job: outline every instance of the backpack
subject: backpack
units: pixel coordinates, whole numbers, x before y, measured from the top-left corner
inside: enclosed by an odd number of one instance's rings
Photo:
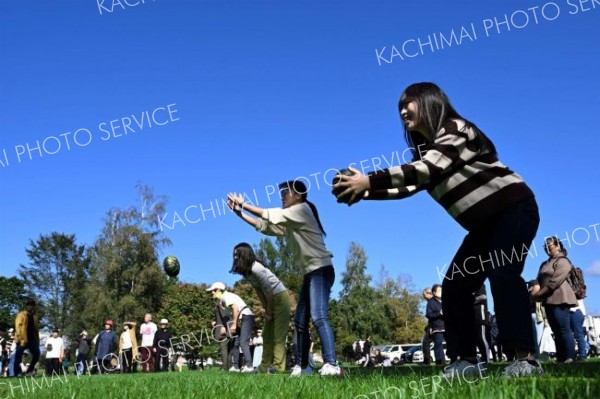
[[[567,257],[563,257],[570,263],[572,267],[566,280],[572,289],[576,297],[576,299],[580,300],[584,299],[587,295],[586,290],[586,286],[584,278],[582,269],[573,265],[571,261]]]

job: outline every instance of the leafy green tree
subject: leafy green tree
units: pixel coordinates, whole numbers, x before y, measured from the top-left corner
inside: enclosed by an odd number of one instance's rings
[[[52,327],[59,328],[66,334],[72,334],[80,320],[80,303],[83,297],[84,288],[89,276],[89,269],[90,261],[84,245],[77,245],[75,236],[54,232],[48,235],[41,235],[36,241],[30,240],[29,246],[26,250],[27,255],[30,260],[29,265],[19,265],[19,275],[25,286],[26,290],[41,301],[38,306],[45,315],[45,321]]]
[[[0,276],[0,331],[5,331],[9,328],[14,328],[14,321],[17,313],[24,307],[24,303],[27,297],[27,293],[24,282],[17,277],[8,277]]]
[[[290,292],[299,293],[300,291],[305,271],[302,265],[298,264],[293,261],[293,253],[284,236],[279,236],[275,238],[275,245],[271,238],[263,238],[254,249],[258,259],[262,260],[271,271],[276,274]]]
[[[140,200],[138,204],[127,209],[113,209],[109,210],[100,236],[91,250],[92,281],[87,290],[86,311],[86,321],[89,328],[100,328],[107,317],[119,322],[129,320],[141,322],[145,313],[155,313],[160,309],[162,296],[169,282],[160,268],[157,251],[171,243],[160,228],[157,215],[163,214],[167,203],[164,197],[155,197],[151,188],[138,184],[137,188]]]

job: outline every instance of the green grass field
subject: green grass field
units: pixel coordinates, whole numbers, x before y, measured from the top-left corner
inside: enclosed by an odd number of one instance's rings
[[[347,367],[343,377],[321,377],[317,374],[298,378],[291,378],[287,375],[231,374],[214,369],[153,374],[143,374],[88,376],[77,377],[73,376],[45,380],[41,378],[9,379],[0,379],[0,399],[17,398],[83,398],[137,398],[246,398],[375,398],[380,399],[415,398],[512,398],[525,399],[529,398],[560,399],[600,398],[600,360],[590,360],[585,362],[566,365],[544,364],[545,374],[535,378],[504,379],[499,376],[504,364],[493,364],[489,366],[489,373],[485,379],[468,378],[471,383],[464,380],[446,381],[439,377],[443,368],[423,366],[404,366],[382,369]]]

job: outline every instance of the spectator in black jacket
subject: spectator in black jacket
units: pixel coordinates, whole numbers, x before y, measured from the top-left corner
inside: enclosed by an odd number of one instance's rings
[[[433,339],[431,333],[431,328],[429,322],[425,327],[423,336],[421,344],[422,344],[423,356],[424,361],[423,362],[424,365],[429,365],[431,362],[431,353],[430,349]],[[423,299],[427,302],[433,298],[433,295],[430,288],[426,288],[422,293]]]
[[[487,295],[485,285],[482,285],[481,288],[473,293],[474,299],[474,317],[477,340],[477,345],[481,358],[481,362],[488,362],[490,357],[490,344],[491,340],[489,315],[487,303]]]
[[[155,354],[155,372],[168,371],[169,367],[169,351],[171,347],[171,343],[172,333],[168,329],[168,320],[163,318],[159,323],[159,327],[154,337],[153,346],[153,351]]]
[[[88,355],[90,351],[91,345],[91,339],[88,333],[85,329],[84,331],[82,331],[77,339],[77,355],[76,359],[75,368],[77,376],[79,376],[87,371],[87,361]]]
[[[426,309],[426,318],[428,319],[432,337],[433,336],[435,361],[437,365],[441,365],[445,363],[445,356],[443,348],[444,335],[445,329],[443,317],[442,302],[442,286],[436,283],[432,288],[433,298],[428,301]]]

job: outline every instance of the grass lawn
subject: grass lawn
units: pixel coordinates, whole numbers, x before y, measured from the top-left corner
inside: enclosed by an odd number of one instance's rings
[[[409,365],[383,369],[346,367],[344,377],[321,377],[317,374],[298,378],[291,378],[287,375],[232,374],[215,369],[154,374],[143,374],[88,376],[77,377],[73,376],[49,378],[0,379],[0,399],[17,398],[35,399],[40,398],[104,398],[134,398],[138,399],[155,398],[167,399],[176,398],[308,398],[375,398],[379,399],[416,398],[512,398],[525,399],[530,398],[559,399],[600,398],[600,360],[593,359],[585,362],[562,365],[550,363],[544,364],[545,374],[539,377],[531,378],[504,379],[499,376],[504,364],[490,364],[487,378],[466,377],[471,383],[463,379],[445,380],[439,376],[443,368],[437,367]]]

